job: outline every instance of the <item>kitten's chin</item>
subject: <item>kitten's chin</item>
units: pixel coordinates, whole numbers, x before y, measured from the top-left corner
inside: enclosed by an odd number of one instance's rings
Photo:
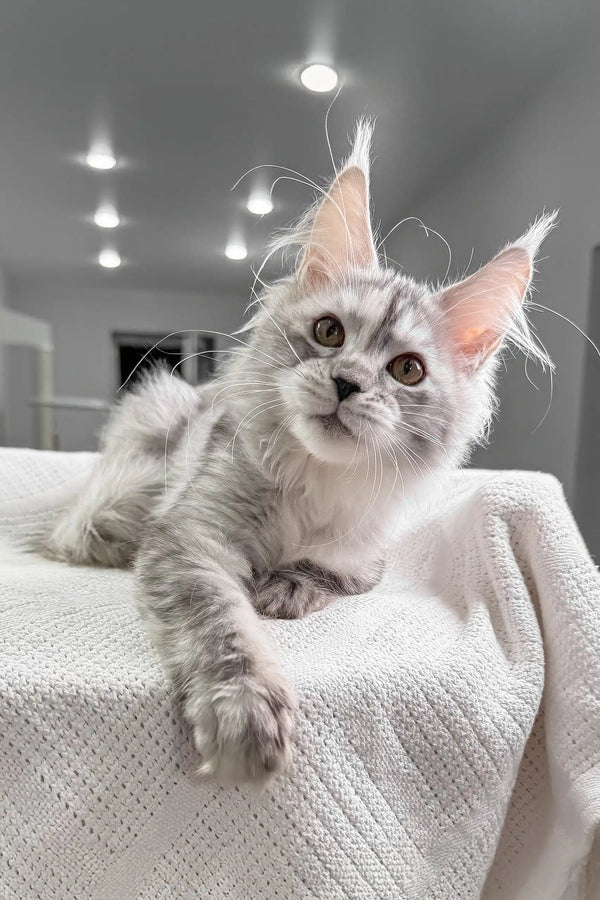
[[[348,464],[356,454],[356,445],[357,439],[346,425],[339,420],[336,414],[322,416],[321,415],[304,415],[294,419],[291,426],[291,430],[294,435],[302,444],[310,454],[327,463]]]

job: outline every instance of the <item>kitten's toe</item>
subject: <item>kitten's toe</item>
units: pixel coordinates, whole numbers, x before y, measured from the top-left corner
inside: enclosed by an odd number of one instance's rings
[[[293,619],[299,618],[326,605],[331,599],[323,591],[319,591],[308,581],[292,576],[274,574],[265,581],[256,586],[255,607],[260,614],[270,618]]]
[[[199,775],[216,775],[220,781],[227,783],[246,781],[265,783],[272,777],[286,769],[291,759],[291,741],[294,724],[296,704],[290,689],[280,676],[260,681],[247,679],[221,686],[218,690],[206,692],[201,702],[186,702],[186,714],[194,726],[194,741],[201,759]]]

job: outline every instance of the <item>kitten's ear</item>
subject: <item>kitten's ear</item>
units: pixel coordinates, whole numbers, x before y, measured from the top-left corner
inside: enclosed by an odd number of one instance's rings
[[[468,368],[477,369],[498,349],[504,337],[514,324],[523,318],[522,305],[526,297],[534,270],[535,257],[541,244],[556,223],[557,211],[551,214],[540,217],[521,238],[507,246],[477,272],[443,291],[440,298],[443,311],[449,327],[451,340]]]
[[[358,123],[352,152],[343,168],[316,209],[303,256],[297,271],[297,277],[302,284],[310,288],[315,288],[328,281],[337,282],[349,268],[354,267],[369,269],[378,263],[370,219],[369,200],[369,155],[372,132],[372,125],[364,119]]]

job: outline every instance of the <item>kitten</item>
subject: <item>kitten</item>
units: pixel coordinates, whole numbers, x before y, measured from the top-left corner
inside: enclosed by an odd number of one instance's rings
[[[493,382],[499,351],[506,337],[531,354],[542,356],[529,331],[523,310],[537,249],[556,219],[546,215],[475,274],[447,287],[420,284],[381,263],[370,223],[368,163],[371,129],[364,121],[358,125],[353,151],[326,194],[282,243],[300,245],[297,270],[266,290],[218,379],[200,391],[163,372],[156,372],[118,406],[104,436],[102,456],[86,490],[56,526],[47,548],[53,556],[73,562],[124,565],[135,562],[140,611],[165,669],[178,692],[201,759],[201,771],[232,779],[263,780],[288,764],[296,702],[260,616],[298,617],[320,609],[336,598],[369,591],[382,576],[389,534],[404,503],[462,462],[472,444],[484,435],[494,407]]]

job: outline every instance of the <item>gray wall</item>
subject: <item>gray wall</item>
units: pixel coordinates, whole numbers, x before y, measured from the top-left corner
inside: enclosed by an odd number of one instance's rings
[[[536,102],[526,108],[473,158],[466,161],[463,169],[406,213],[415,213],[446,237],[453,247],[453,272],[466,266],[474,247],[472,270],[509,240],[523,232],[529,221],[545,208],[560,207],[560,223],[542,251],[539,268],[537,300],[571,318],[585,329],[587,320],[592,247],[600,242],[600,118],[597,99],[600,91],[600,54],[579,60],[554,83],[550,83]],[[474,464],[491,468],[522,468],[551,471],[561,479],[571,500],[574,496],[578,430],[581,401],[585,340],[569,325],[546,312],[532,317],[557,366],[552,406],[543,424],[532,433],[545,413],[549,400],[549,379],[531,366],[528,372],[540,391],[528,384],[522,357],[507,361],[507,371],[501,378],[501,412],[489,447],[475,455]],[[402,240],[389,250],[409,271],[426,276],[433,266],[436,276],[444,274],[447,258],[445,248],[432,236],[427,240],[419,228],[406,224],[400,228]]]
[[[600,360],[594,348],[588,344],[586,351],[582,404],[580,420],[575,502],[575,513],[581,529],[596,562],[600,562],[600,467],[599,463],[600,399]],[[600,246],[595,248],[588,333],[597,346],[600,346]]]
[[[0,340],[0,446],[6,442],[7,431],[6,410],[6,361],[7,352]],[[6,280],[2,269],[0,269],[0,307],[8,306],[8,296]]]
[[[203,328],[229,332],[240,326],[244,304],[235,299],[173,293],[84,288],[22,279],[15,287],[10,306],[21,311],[49,321],[53,327],[55,347],[55,392],[62,396],[91,397],[111,401],[115,396],[116,378],[112,331],[135,331],[164,334],[181,329]],[[34,392],[33,353],[19,348],[9,348],[9,429],[8,442],[15,446],[33,446],[32,416],[28,403]],[[84,411],[64,411],[56,414],[61,449],[72,450],[95,449],[97,433],[105,418],[101,413]],[[217,339],[217,346],[226,344],[226,339]]]

